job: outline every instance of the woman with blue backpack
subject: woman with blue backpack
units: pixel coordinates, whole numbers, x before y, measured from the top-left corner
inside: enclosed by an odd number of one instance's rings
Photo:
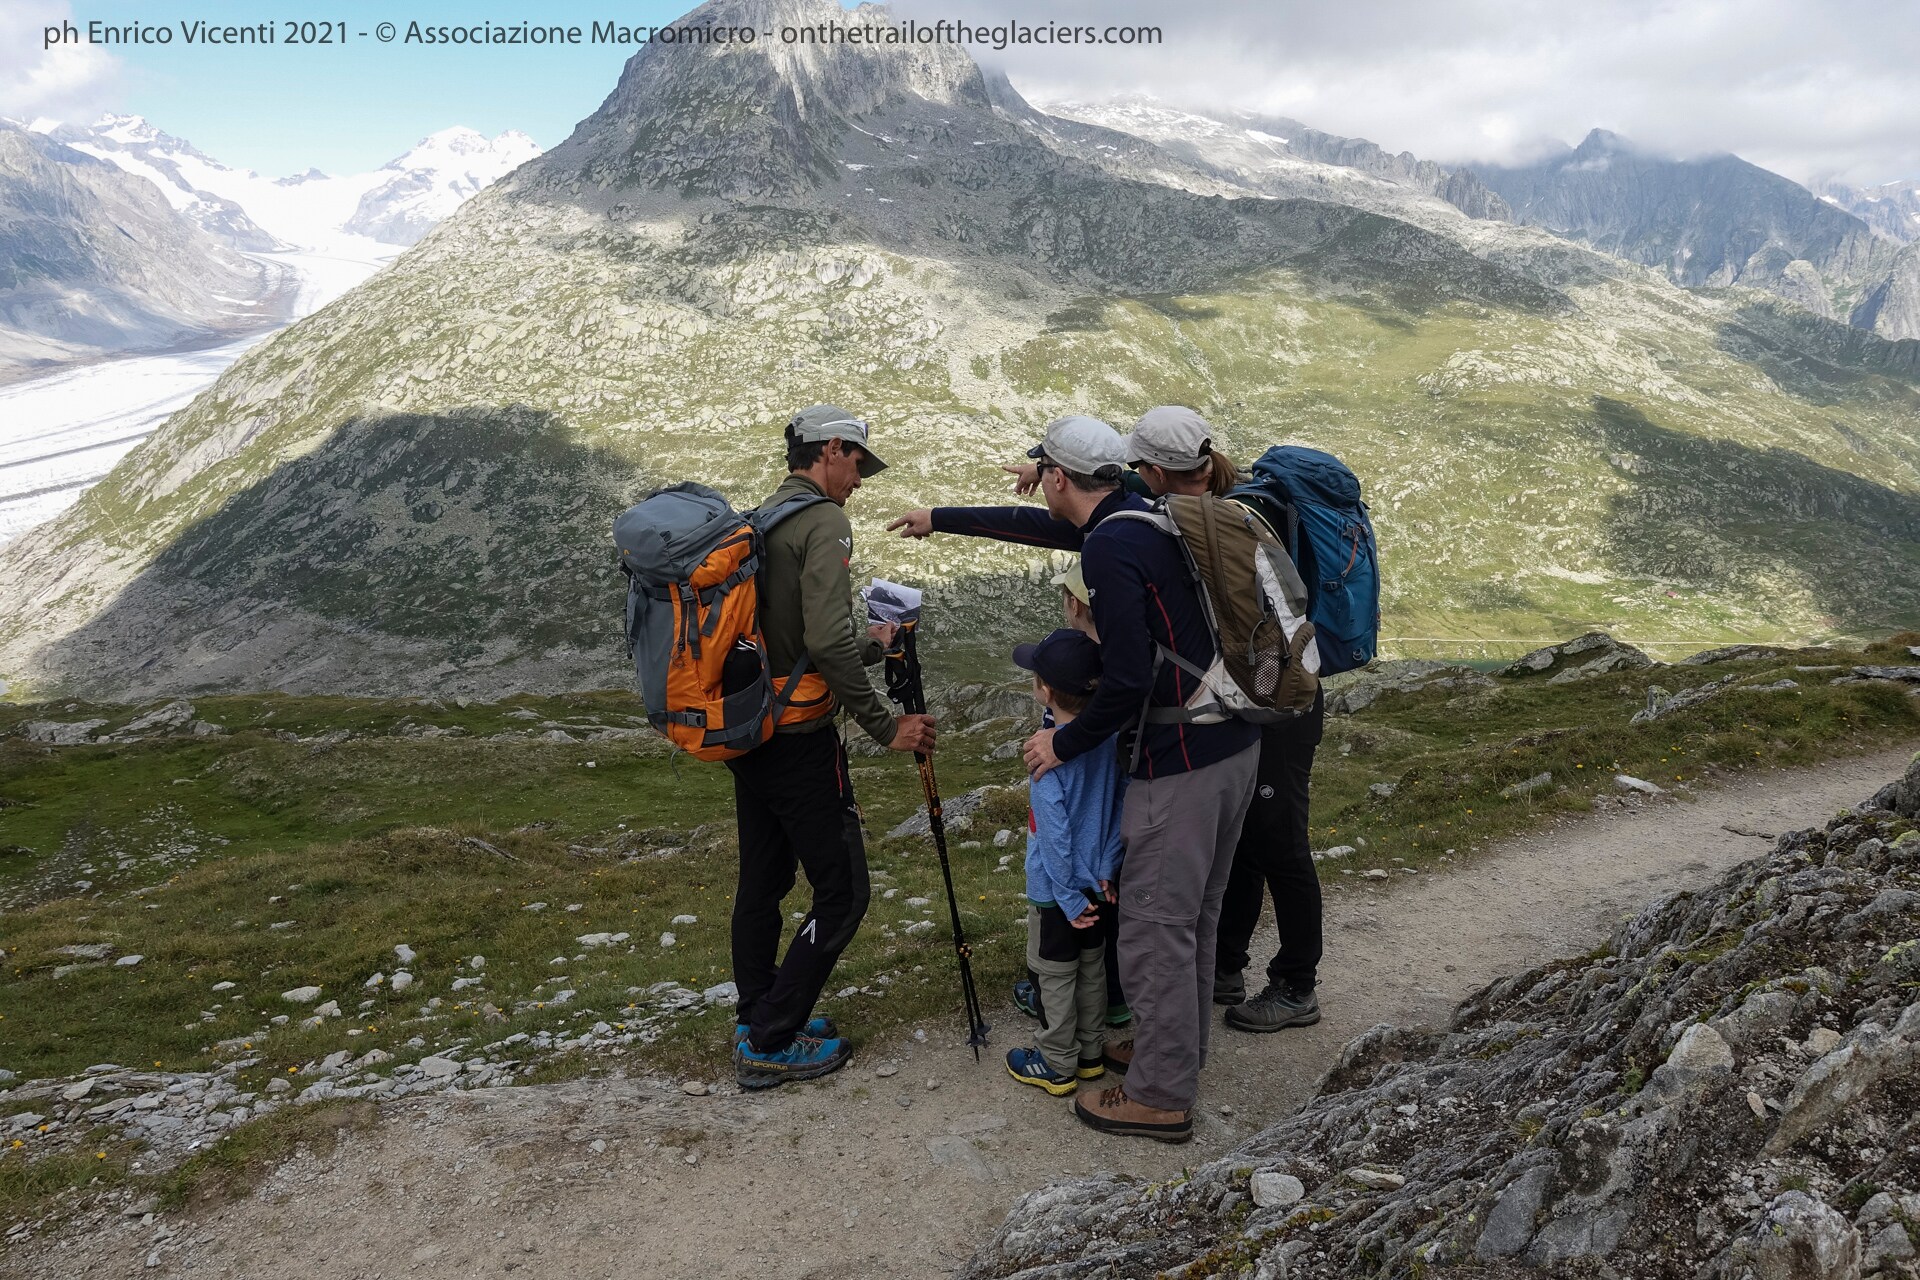
[[[1354,473],[1332,455],[1299,446],[1275,446],[1243,473],[1213,443],[1211,425],[1193,409],[1163,405],[1144,414],[1126,440],[1127,488],[1148,495],[1205,494],[1237,500],[1260,516],[1290,552],[1308,589],[1322,676],[1362,666],[1374,657],[1378,628],[1378,567],[1373,530]],[[1218,928],[1213,1000],[1227,1007],[1226,1025],[1246,1032],[1272,1032],[1318,1022],[1317,971],[1323,944],[1321,889],[1310,849],[1310,775],[1324,724],[1324,697],[1317,695],[1308,714],[1263,727],[1256,789],[1236,851]],[[1249,1001],[1244,972],[1250,961],[1249,947],[1268,895],[1273,899],[1279,943],[1262,990]],[[893,524],[910,537],[933,529],[931,512],[913,512]],[[1023,495],[1038,483],[1035,466],[1007,466]],[[996,529],[981,527],[951,527],[951,531],[996,536]],[[1008,529],[1012,541],[1034,542],[1031,531]]]

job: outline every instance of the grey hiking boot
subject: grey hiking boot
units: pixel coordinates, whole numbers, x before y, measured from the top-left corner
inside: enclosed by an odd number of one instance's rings
[[[1258,1033],[1274,1032],[1291,1027],[1310,1025],[1319,1021],[1320,1015],[1316,999],[1311,988],[1298,990],[1270,983],[1259,995],[1243,1004],[1228,1009],[1225,1014],[1225,1025],[1237,1030]]]
[[[1212,1000],[1215,1005],[1233,1006],[1242,1004],[1246,999],[1246,988],[1244,971],[1237,971],[1230,973],[1216,971],[1212,993]]]

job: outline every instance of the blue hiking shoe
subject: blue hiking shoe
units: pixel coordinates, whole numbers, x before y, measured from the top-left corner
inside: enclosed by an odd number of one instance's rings
[[[1074,1074],[1058,1071],[1047,1063],[1037,1048],[1016,1048],[1008,1052],[1006,1059],[1008,1072],[1016,1081],[1038,1087],[1055,1096],[1066,1096],[1075,1092],[1079,1082]]]
[[[1037,990],[1034,983],[1030,980],[1023,979],[1015,983],[1012,990],[1013,1003],[1018,1010],[1027,1016],[1038,1020],[1042,1017]]]
[[[742,1089],[753,1090],[769,1088],[788,1082],[819,1078],[839,1069],[850,1057],[850,1048],[846,1041],[838,1038],[819,1039],[800,1035],[785,1049],[772,1053],[757,1051],[744,1041],[737,1044],[735,1057],[736,1079]]]
[[[818,1039],[829,1039],[838,1037],[838,1026],[830,1016],[819,1016],[811,1019],[806,1023],[798,1034]],[[734,1038],[736,1045],[745,1041],[750,1030],[747,1023],[735,1023]]]

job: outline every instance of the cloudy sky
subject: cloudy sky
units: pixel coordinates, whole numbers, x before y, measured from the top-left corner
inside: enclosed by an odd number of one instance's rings
[[[1443,161],[1512,160],[1601,126],[1675,155],[1729,150],[1802,181],[1833,175],[1860,185],[1920,176],[1920,5],[1913,0],[1670,0],[1278,0],[1053,0],[897,0],[896,11],[921,19],[1160,25],[1166,41],[1155,49],[975,49],[982,60],[999,60],[1029,97],[1096,99],[1143,91],[1175,104],[1262,111]],[[375,167],[422,135],[452,124],[524,130],[549,147],[600,103],[630,50],[607,48],[534,52],[425,51],[367,45],[342,52],[236,51],[40,49],[40,27],[66,18],[163,19],[150,0],[0,0],[0,116],[86,118],[103,109],[136,110],[222,159],[272,172]],[[405,0],[335,0],[332,8],[353,22],[494,18],[588,23],[609,13],[590,0]],[[278,0],[201,0],[164,15],[241,22],[288,14]],[[626,22],[669,22],[689,6],[682,0],[623,0],[614,16]]]
[[[1920,7],[1911,0],[1669,0],[1289,0],[1259,4],[1228,0],[1062,0],[1044,7],[1045,17],[1060,22],[1159,23],[1167,41],[1160,49],[1072,56],[1032,50],[1000,54],[1015,85],[1042,96],[1100,97],[1124,89],[1143,90],[1173,102],[1254,109],[1439,160],[1513,159],[1551,138],[1574,143],[1596,125],[1678,155],[1728,150],[1802,181],[1834,174],[1862,184],[1920,176]],[[1008,0],[901,0],[895,8],[918,16],[1033,21],[1037,7]]]

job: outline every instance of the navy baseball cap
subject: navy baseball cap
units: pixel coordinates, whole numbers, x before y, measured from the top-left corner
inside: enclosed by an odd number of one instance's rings
[[[1089,637],[1076,629],[1062,628],[1054,631],[1037,643],[1021,644],[1014,649],[1012,659],[1016,666],[1035,674],[1050,687],[1068,694],[1083,695],[1090,694],[1101,669],[1099,646]]]

